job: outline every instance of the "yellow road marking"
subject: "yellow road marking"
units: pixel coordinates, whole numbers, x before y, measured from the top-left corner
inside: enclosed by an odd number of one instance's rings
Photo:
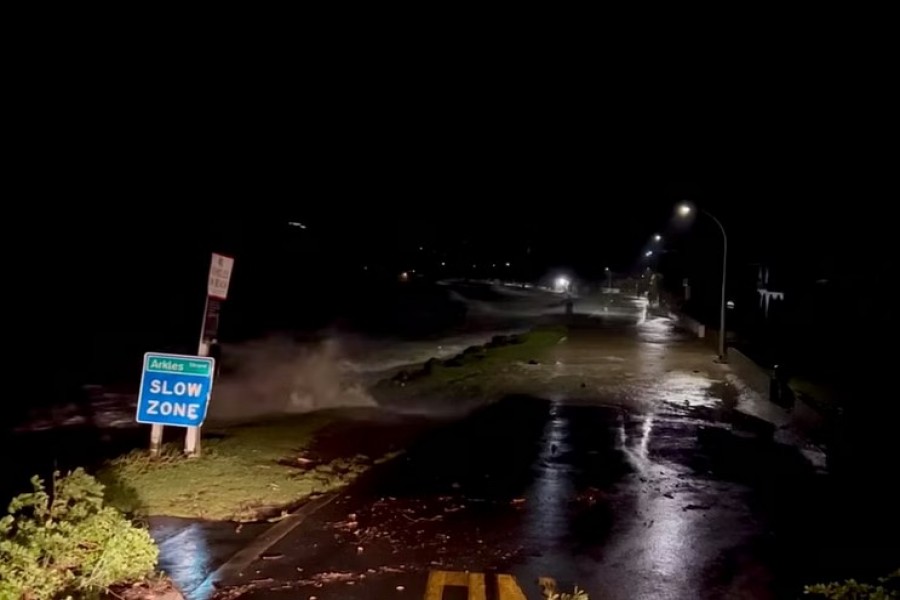
[[[527,600],[524,593],[519,586],[515,577],[505,574],[501,574],[497,575],[498,593],[499,600]]]
[[[425,596],[425,600],[442,600],[444,587],[466,587],[468,590],[468,600],[486,600],[486,593],[485,576],[481,573],[473,573],[438,571],[433,571],[429,573]]]
[[[484,574],[478,573],[473,573],[469,575],[469,600],[486,600],[486,593],[485,578]]]
[[[429,574],[424,600],[442,600],[443,590],[446,584],[446,577],[447,573],[442,571],[432,571]]]

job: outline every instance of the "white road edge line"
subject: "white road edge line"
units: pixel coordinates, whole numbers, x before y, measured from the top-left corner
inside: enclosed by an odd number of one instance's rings
[[[206,578],[198,587],[199,589],[238,575],[266,551],[304,522],[306,518],[328,505],[342,493],[336,492],[309,502],[293,513],[276,523],[236,553],[228,560]]]

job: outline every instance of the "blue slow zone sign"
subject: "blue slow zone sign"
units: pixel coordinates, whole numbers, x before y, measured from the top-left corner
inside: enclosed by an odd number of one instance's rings
[[[139,395],[136,421],[140,423],[172,426],[195,427],[200,426],[205,418],[213,381],[214,367],[214,359],[205,357],[152,353],[147,353],[144,357],[144,362]]]

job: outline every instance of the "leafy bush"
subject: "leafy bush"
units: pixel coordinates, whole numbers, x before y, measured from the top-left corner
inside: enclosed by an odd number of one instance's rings
[[[830,600],[893,600],[900,599],[900,568],[885,578],[880,578],[877,585],[858,582],[852,579],[847,581],[809,586],[805,587],[805,594],[814,594]]]
[[[555,579],[547,577],[539,577],[538,584],[541,589],[544,600],[589,600],[588,594],[584,591],[575,586],[573,593],[571,594],[559,592],[557,589],[557,583]]]
[[[54,474],[51,491],[47,492],[43,481],[38,477],[32,478],[33,492],[19,495],[10,502],[8,515],[0,519],[0,600],[26,599],[31,600],[47,600],[74,594],[80,596],[105,589],[114,584],[140,580],[153,573],[159,552],[147,531],[134,526],[118,511],[103,504],[103,486],[80,468],[64,477]]]
[[[587,593],[577,587],[575,587],[573,594],[561,593],[554,593],[551,595],[545,597],[549,600],[589,600]]]

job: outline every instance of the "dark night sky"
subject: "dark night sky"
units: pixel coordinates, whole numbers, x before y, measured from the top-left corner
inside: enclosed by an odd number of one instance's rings
[[[178,140],[169,126],[156,131],[151,123],[128,133],[106,130],[84,147],[52,148],[51,170],[33,170],[32,202],[25,204],[21,220],[37,247],[92,255],[82,267],[98,278],[125,277],[132,261],[189,246],[196,249],[269,242],[271,224],[294,219],[308,223],[316,239],[316,262],[348,265],[358,255],[360,265],[376,260],[399,264],[420,245],[448,253],[448,259],[512,260],[529,247],[547,264],[569,265],[588,274],[608,264],[620,272],[633,268],[652,232],[661,231],[677,246],[679,237],[670,237],[672,208],[683,198],[692,199],[719,216],[729,229],[735,258],[825,264],[836,261],[864,270],[882,255],[889,192],[877,164],[838,148],[838,144],[819,146],[811,139],[789,156],[784,146],[747,144],[759,154],[744,152],[729,161],[726,146],[722,154],[661,146],[657,152],[615,153],[613,143],[584,144],[583,137],[565,129],[507,138],[492,130],[481,140],[474,125],[453,133],[441,126],[415,133],[407,122],[395,137],[385,128],[355,128],[353,119],[329,135],[320,127],[294,145],[272,131],[203,137],[206,128]],[[719,235],[701,221],[691,235],[716,250]],[[118,249],[113,256],[105,256],[110,245]],[[53,211],[42,208],[53,198]]]
[[[668,233],[672,206],[689,197],[718,214],[730,229],[734,261],[768,260],[844,276],[872,273],[889,252],[889,219],[883,203],[897,194],[886,182],[887,158],[876,150],[872,110],[849,116],[819,102],[750,95],[740,107],[728,103],[728,89],[685,112],[671,102],[677,89],[636,97],[586,85],[511,89],[497,95],[498,80],[461,86],[429,77],[418,86],[368,78],[322,85],[305,76],[299,89],[285,82],[225,88],[183,78],[163,86],[126,73],[115,81],[82,73],[48,94],[34,87],[12,167],[22,180],[6,225],[8,295],[15,306],[8,327],[39,348],[52,339],[78,350],[98,331],[116,331],[124,339],[135,326],[162,335],[164,324],[193,333],[210,250],[236,252],[235,294],[267,299],[278,294],[271,281],[287,276],[302,281],[378,261],[394,269],[416,259],[419,244],[466,257],[520,262],[525,248],[531,248],[537,264],[572,268],[590,277],[608,265],[621,272],[634,266],[652,232]],[[670,239],[673,251],[691,245],[718,253],[716,231],[699,222],[694,233]],[[291,219],[307,222],[311,229],[300,244],[281,224]]]

